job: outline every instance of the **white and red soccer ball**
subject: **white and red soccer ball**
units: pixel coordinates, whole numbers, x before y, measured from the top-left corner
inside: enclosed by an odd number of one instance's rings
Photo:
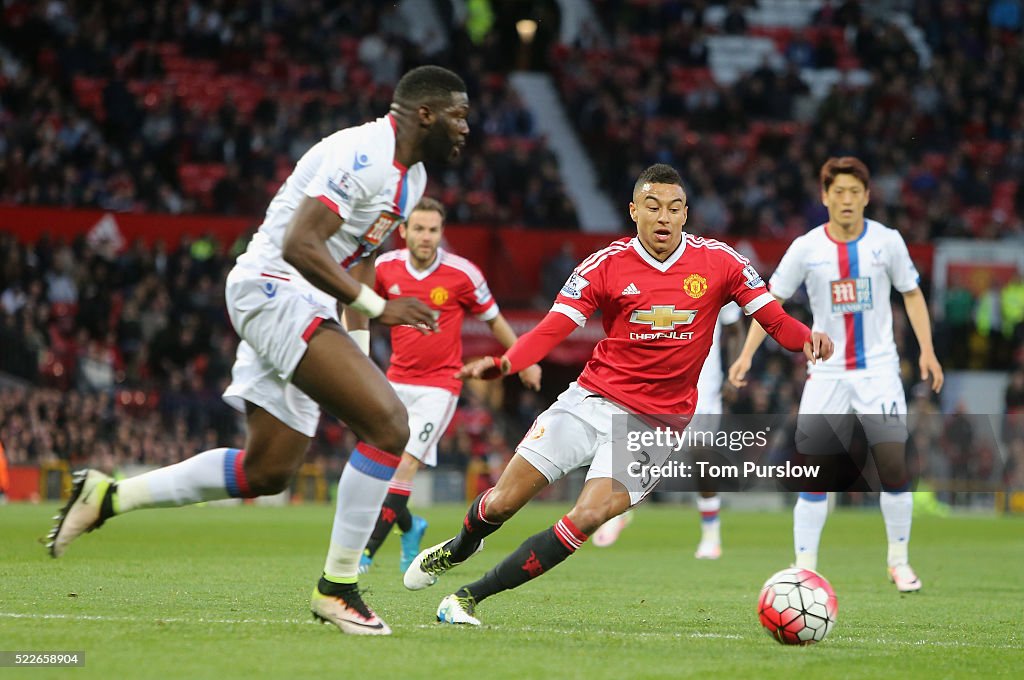
[[[777,572],[768,579],[761,590],[758,602],[758,614],[761,623],[771,636],[781,643],[792,645],[804,645],[816,643],[824,639],[835,625],[838,608],[836,596],[829,582],[814,570],[800,568],[790,568]]]

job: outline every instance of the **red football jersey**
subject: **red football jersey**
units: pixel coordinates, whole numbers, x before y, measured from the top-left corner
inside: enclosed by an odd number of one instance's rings
[[[393,382],[440,387],[459,395],[463,383],[452,376],[462,365],[461,331],[464,315],[469,312],[485,322],[498,316],[499,310],[479,269],[470,261],[440,249],[433,264],[425,271],[417,271],[409,262],[408,249],[400,249],[381,254],[376,261],[376,292],[386,298],[415,297],[437,312],[440,332],[425,335],[410,326],[396,326],[391,329],[392,354],[387,376]]]
[[[636,237],[622,239],[591,255],[576,268],[556,298],[552,311],[563,313],[582,326],[593,313],[600,309],[606,338],[599,342],[577,383],[639,414],[692,414],[696,405],[698,376],[710,349],[719,312],[724,305],[735,300],[749,315],[774,299],[749,261],[724,243],[685,234],[679,248],[663,263],[651,256]]]

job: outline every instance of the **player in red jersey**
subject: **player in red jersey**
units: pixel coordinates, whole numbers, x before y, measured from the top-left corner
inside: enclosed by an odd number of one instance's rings
[[[407,506],[414,477],[421,465],[435,466],[438,441],[447,428],[454,414],[463,382],[454,376],[462,365],[461,327],[466,313],[472,314],[489,325],[494,336],[506,349],[514,345],[517,336],[500,312],[479,269],[471,262],[441,248],[445,214],[444,206],[434,198],[423,198],[412,211],[406,223],[400,226],[400,235],[406,240],[407,248],[384,253],[376,262],[376,292],[386,298],[412,297],[426,304],[436,315],[439,332],[428,336],[409,326],[393,326],[391,330],[392,352],[387,377],[408,411],[410,438],[391,482],[376,525],[361,559],[360,571],[367,571],[374,555],[395,524],[403,532],[400,567],[403,573],[420,550],[420,543],[427,524],[424,518],[411,515]],[[518,373],[524,385],[535,390],[540,388],[541,368],[532,364]]]
[[[440,575],[481,549],[483,538],[495,531],[543,488],[575,468],[590,464],[587,480],[572,510],[551,527],[533,536],[479,580],[442,599],[436,615],[440,622],[480,625],[473,612],[481,599],[516,587],[554,567],[574,552],[600,525],[642,500],[651,489],[629,490],[612,475],[612,422],[631,415],[688,418],[696,407],[698,375],[707,356],[720,309],[732,300],[756,318],[781,345],[794,352],[803,351],[811,362],[831,356],[832,341],[785,314],[748,261],[723,243],[683,234],[687,214],[686,197],[678,172],[660,163],[644,171],[636,182],[628,212],[637,226],[637,236],[616,241],[579,264],[559,294],[548,316],[501,357],[488,357],[464,366],[459,377],[497,378],[537,361],[600,309],[606,334],[580,376],[535,422],[495,486],[481,494],[471,505],[458,536],[421,552],[404,575],[405,587],[415,590],[431,586]]]

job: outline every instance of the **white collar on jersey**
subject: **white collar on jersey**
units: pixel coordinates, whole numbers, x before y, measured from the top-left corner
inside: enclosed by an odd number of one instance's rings
[[[639,254],[644,261],[654,268],[662,272],[666,272],[670,268],[680,259],[686,247],[686,240],[687,236],[686,232],[681,232],[681,242],[675,251],[663,262],[656,259],[647,251],[637,237],[633,237],[630,242],[635,251]]]
[[[405,266],[409,274],[416,280],[421,281],[425,279],[430,275],[437,270],[441,263],[444,253],[443,249],[439,247],[434,261],[429,267],[421,272],[411,265],[409,252],[407,248],[404,256]]]

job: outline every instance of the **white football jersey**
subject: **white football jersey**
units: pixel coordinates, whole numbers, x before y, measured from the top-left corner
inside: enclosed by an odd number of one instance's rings
[[[323,139],[305,153],[269,205],[263,223],[238,261],[239,266],[269,269],[273,272],[301,278],[300,274],[283,259],[282,252],[285,231],[300,202],[307,196],[320,201],[343,219],[343,226],[326,241],[328,249],[341,266],[348,268],[376,249],[409,214],[423,195],[428,178],[422,162],[407,168],[395,160],[396,128],[394,118],[390,114],[371,122],[339,131]]]
[[[835,352],[829,360],[809,366],[810,374],[835,377],[848,371],[857,371],[859,375],[870,375],[898,370],[899,359],[893,338],[892,315],[890,297],[892,287],[904,294],[918,287],[919,275],[899,232],[873,220],[865,220],[865,228],[860,237],[852,242],[837,242],[830,237],[823,224],[792,242],[769,282],[770,292],[783,299],[791,297],[801,285],[805,283],[813,317],[812,330],[827,333],[835,342]]]
[[[723,326],[727,326],[739,322],[742,316],[742,310],[734,302],[730,302],[721,309],[713,334],[712,344],[699,375],[697,384],[698,394],[696,413],[700,414],[721,413],[721,390],[724,377],[721,354],[721,338]]]

